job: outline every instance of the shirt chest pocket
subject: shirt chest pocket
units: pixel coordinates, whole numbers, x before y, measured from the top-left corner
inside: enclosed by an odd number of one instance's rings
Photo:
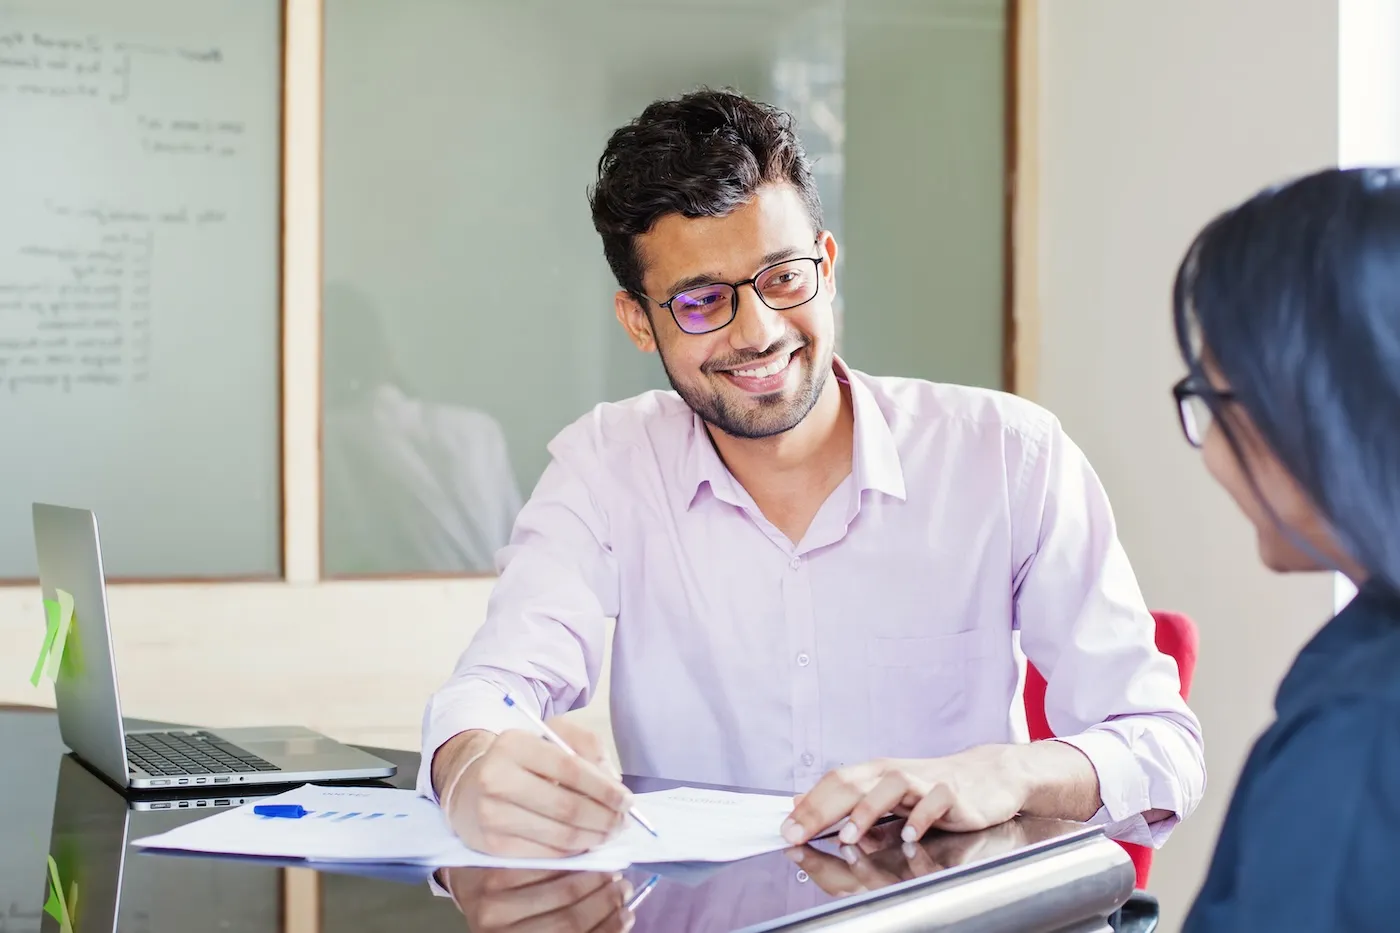
[[[987,629],[928,637],[872,637],[866,641],[866,669],[869,703],[869,734],[873,740],[870,757],[925,758],[951,754],[982,741],[995,715],[978,700],[984,694],[976,686],[1003,650],[1009,653],[1010,634]]]

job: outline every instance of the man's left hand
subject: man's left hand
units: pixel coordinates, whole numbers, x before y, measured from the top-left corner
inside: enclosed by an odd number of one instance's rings
[[[808,793],[799,797],[793,811],[781,830],[789,843],[802,844],[845,818],[850,818],[838,836],[845,845],[857,842],[882,818],[890,813],[907,816],[903,837],[907,841],[919,840],[931,828],[968,833],[1006,822],[1022,810],[1032,789],[1012,746],[981,746],[942,759],[882,759],[830,772]]]

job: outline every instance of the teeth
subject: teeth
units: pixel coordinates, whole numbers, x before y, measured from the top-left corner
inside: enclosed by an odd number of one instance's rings
[[[777,374],[785,369],[790,361],[792,355],[788,355],[776,359],[765,366],[757,369],[734,370],[736,375],[748,378],[761,378]]]

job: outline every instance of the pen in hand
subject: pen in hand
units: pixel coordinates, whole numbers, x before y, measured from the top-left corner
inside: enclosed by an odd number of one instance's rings
[[[507,706],[515,710],[529,721],[535,731],[571,756],[577,757],[577,752],[534,713],[516,703],[510,693],[503,690],[504,702]],[[629,808],[629,815],[644,829],[655,838],[658,834],[651,824],[642,816],[635,806]]]

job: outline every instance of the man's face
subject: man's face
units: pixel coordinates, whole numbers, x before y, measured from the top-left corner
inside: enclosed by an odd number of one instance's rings
[[[739,287],[737,314],[729,325],[705,334],[690,334],[681,329],[672,314],[655,303],[644,308],[623,291],[615,300],[618,318],[640,350],[658,350],[670,383],[686,403],[707,423],[733,437],[760,438],[780,434],[799,424],[815,404],[831,370],[834,341],[834,264],[838,248],[829,233],[815,236],[810,218],[796,189],[786,183],[763,186],[750,202],[725,217],[688,218],[675,214],[661,218],[649,232],[637,238],[646,294],[664,303],[680,291],[748,280],[767,267],[792,258],[819,257],[817,295],[797,307],[781,311],[766,306],[750,284]]]

